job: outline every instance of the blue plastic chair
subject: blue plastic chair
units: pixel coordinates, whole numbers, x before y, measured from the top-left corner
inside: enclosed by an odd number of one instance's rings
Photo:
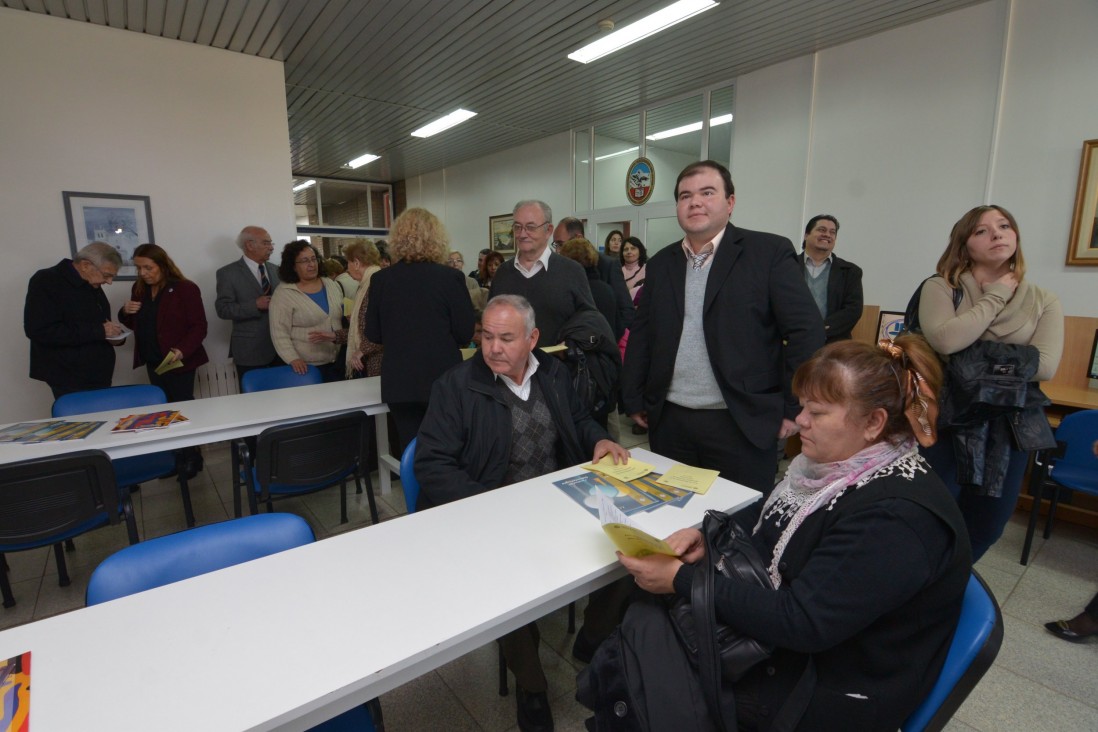
[[[63,417],[116,409],[141,407],[164,404],[168,399],[160,387],[149,385],[130,385],[66,394],[55,400],[52,409],[52,417]],[[175,456],[171,451],[159,452],[112,460],[118,486],[123,490],[167,475],[177,468]],[[177,473],[187,526],[194,526],[195,520],[185,470]]]
[[[399,473],[408,513],[415,513],[420,487],[414,472],[414,464],[415,450],[418,438],[413,438],[404,451],[401,458]]]
[[[992,664],[1002,644],[1004,628],[1001,612],[994,596],[980,576],[974,570],[965,591],[961,615],[945,663],[935,684],[926,698],[901,727],[902,732],[937,732],[943,729]]]
[[[304,375],[297,375],[289,365],[249,370],[242,376],[242,388],[244,393],[249,393],[323,383],[321,372],[315,366],[309,365]]]
[[[1094,455],[1092,446],[1098,438],[1098,410],[1086,410],[1065,415],[1055,433],[1057,449],[1035,452],[1033,465],[1030,472],[1030,494],[1033,498],[1027,531],[1020,562],[1027,565],[1038,518],[1041,499],[1045,488],[1051,488],[1051,499],[1043,536],[1047,540],[1050,536],[1061,487],[1098,496],[1098,458]]]
[[[109,457],[103,451],[87,450],[54,457],[31,459],[0,466],[0,562],[4,553],[53,545],[57,564],[59,586],[70,585],[62,543],[99,527],[117,524],[121,516],[125,519],[131,545],[139,540],[129,493],[118,491]],[[0,586],[4,607],[15,606],[5,564],[0,570]]]
[[[106,559],[93,571],[87,590],[86,603],[90,606],[183,580],[311,543],[315,538],[311,528],[300,516],[272,512],[208,525],[153,539],[117,552]],[[369,707],[375,707],[380,716],[380,707],[376,698],[314,728],[313,731],[338,732],[357,730],[372,732],[375,728]]]

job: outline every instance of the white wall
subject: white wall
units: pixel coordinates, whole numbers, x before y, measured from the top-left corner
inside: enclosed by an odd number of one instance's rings
[[[834,213],[842,224],[836,253],[864,267],[866,302],[901,311],[919,280],[932,273],[953,224],[968,209],[989,200],[1009,208],[1019,220],[1031,281],[1058,293],[1068,314],[1098,316],[1098,269],[1064,266],[1082,140],[1098,138],[1098,96],[1093,93],[1098,49],[1090,37],[1098,26],[1098,5],[1090,0],[1061,0],[1052,12],[1041,0],[994,0],[753,72],[737,79],[732,173],[738,190],[733,221],[741,226],[781,233],[799,244],[805,221],[818,212]],[[504,201],[545,190],[556,201],[569,202],[572,188],[568,175],[568,135],[561,135],[415,179],[420,197],[457,216],[446,224],[480,240],[489,215],[507,210]]]
[[[201,288],[211,328],[205,344],[213,360],[226,359],[229,328],[213,311],[215,269],[240,255],[233,238],[245,224],[267,226],[276,242],[290,241],[294,233],[283,64],[210,48],[16,10],[0,9],[0,160],[0,215],[6,286],[0,289],[0,309],[9,315],[0,326],[7,357],[0,360],[0,382],[8,387],[0,406],[0,422],[47,416],[52,398],[46,384],[28,379],[29,345],[20,325],[27,280],[35,271],[71,255],[62,202],[62,190],[150,195],[155,238]],[[118,350],[114,384],[145,382],[144,370],[133,371],[131,342]],[[117,282],[105,289],[115,310],[129,296],[129,282]]]

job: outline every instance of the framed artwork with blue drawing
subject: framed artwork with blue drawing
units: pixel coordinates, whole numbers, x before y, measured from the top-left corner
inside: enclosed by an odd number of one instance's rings
[[[877,340],[886,339],[892,340],[903,331],[905,320],[905,312],[880,311],[877,330]]]
[[[63,197],[72,255],[89,243],[101,241],[115,247],[124,261],[115,280],[136,280],[136,270],[132,260],[132,253],[141,243],[154,243],[150,196],[63,191]]]

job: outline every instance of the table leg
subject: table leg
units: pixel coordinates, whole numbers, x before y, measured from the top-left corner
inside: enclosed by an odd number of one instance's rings
[[[387,417],[387,411],[374,415],[375,423],[376,440],[378,455],[378,475],[382,496],[391,493],[392,472],[399,472],[399,460],[395,459],[390,453]]]

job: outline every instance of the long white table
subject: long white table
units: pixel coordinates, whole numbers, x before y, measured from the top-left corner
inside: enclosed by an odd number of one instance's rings
[[[66,417],[69,421],[103,421],[107,422],[85,439],[31,444],[0,443],[0,464],[88,449],[104,450],[112,459],[221,441],[258,434],[269,427],[361,410],[375,417],[377,442],[380,459],[379,479],[383,495],[391,491],[391,470],[399,470],[399,463],[391,456],[385,414],[388,410],[380,396],[380,376],[347,381],[295,387],[289,389],[212,397],[179,403],[113,410]],[[130,414],[156,412],[164,409],[179,409],[189,421],[162,429],[125,433],[112,433],[111,429],[119,419]]]
[[[0,658],[32,652],[31,729],[35,732],[70,732],[74,730],[230,730],[303,730],[419,676],[612,581],[623,573],[612,546],[594,518],[551,483],[583,471],[571,469],[337,536],[304,547],[125,598],[0,632]],[[693,496],[684,508],[664,507],[636,519],[657,537],[700,522],[706,508],[733,510],[753,502],[758,492],[720,479],[705,496]],[[638,448],[633,455],[666,470],[670,461]]]

